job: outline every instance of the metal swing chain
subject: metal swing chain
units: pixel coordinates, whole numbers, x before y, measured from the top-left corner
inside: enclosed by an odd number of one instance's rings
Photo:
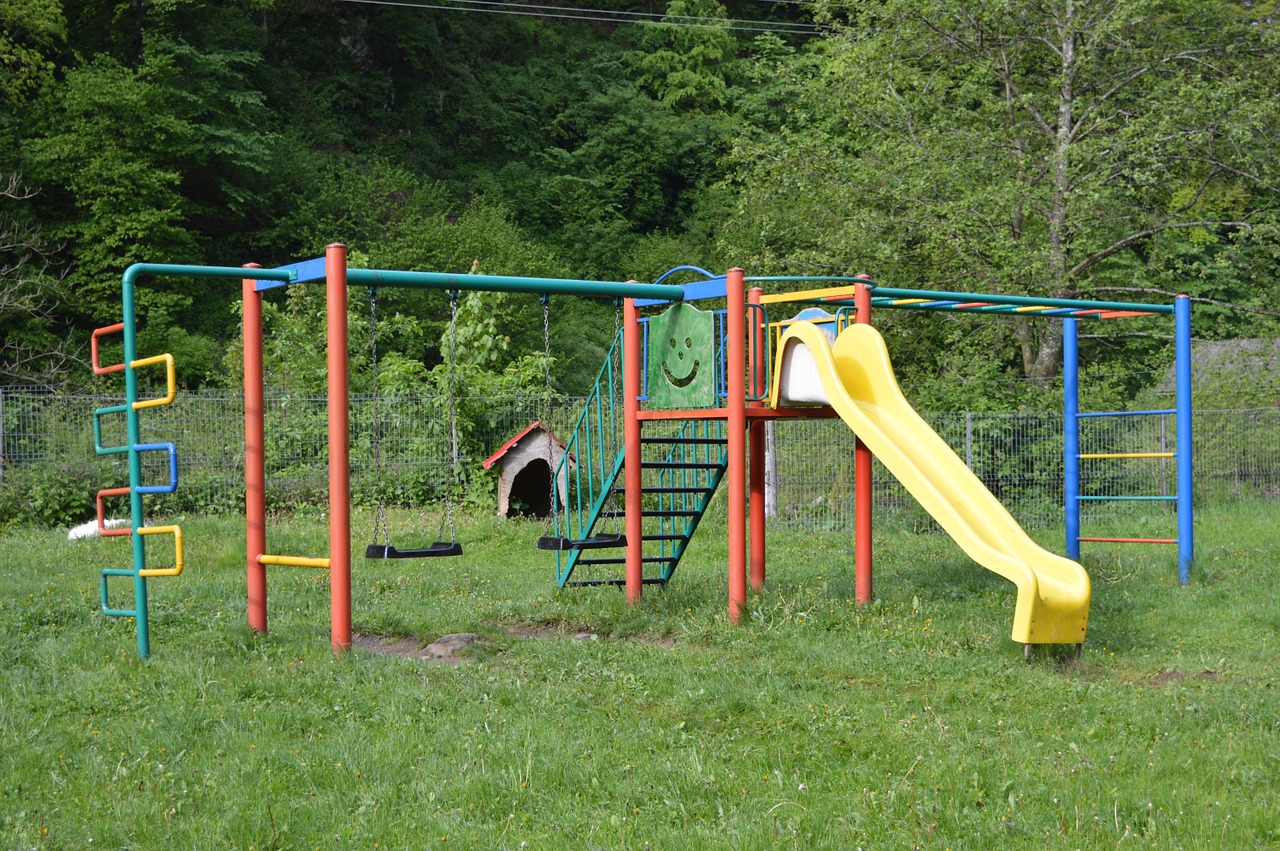
[[[550,472],[550,526],[553,533],[559,535],[558,514],[559,492],[557,478],[557,465],[554,460],[554,450],[550,419],[552,409],[551,362],[549,320],[550,295],[541,295],[544,338],[544,412],[543,423],[547,444],[547,461]]]
[[[454,394],[454,378],[455,380],[459,292],[455,290],[450,293],[451,318],[450,347],[447,365],[447,411],[451,450],[450,466],[445,484],[445,510],[439,535],[442,541],[446,520],[448,525],[449,541],[457,541],[454,518],[453,503],[453,481],[459,467],[459,447]]]
[[[612,515],[611,527],[615,533],[620,533],[622,528],[614,494],[611,490],[607,497],[607,507]],[[622,298],[614,298],[615,312],[615,328],[614,341],[617,342],[621,330],[622,314]],[[617,442],[616,430],[613,435],[614,446],[610,448],[616,450]],[[612,489],[613,485],[611,482],[608,486]],[[611,386],[610,393],[614,392]]]
[[[376,479],[374,485],[376,505],[373,535],[373,543],[377,544],[381,534],[381,542],[390,546],[387,516],[383,498],[383,469],[379,379],[377,341],[377,288],[369,287],[369,293],[371,324],[371,357],[373,388],[373,438],[374,462]]]

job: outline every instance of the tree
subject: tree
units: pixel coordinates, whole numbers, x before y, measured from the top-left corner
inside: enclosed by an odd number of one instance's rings
[[[57,332],[56,314],[67,294],[62,281],[51,269],[51,252],[38,225],[31,224],[18,207],[34,195],[14,173],[0,179],[0,259],[0,381],[27,384],[61,384],[66,380],[65,370],[75,360],[69,340]]]
[[[1277,38],[1269,29],[1245,24],[1228,3],[1110,0],[1106,2],[995,0],[958,4],[932,0],[890,0],[858,6],[822,45],[824,71],[778,132],[764,141],[745,136],[737,149],[743,213],[725,236],[795,268],[874,270],[877,277],[899,284],[1063,297],[1090,296],[1116,286],[1168,290],[1189,264],[1174,257],[1194,239],[1201,254],[1249,242],[1251,230],[1272,224],[1280,194],[1276,165],[1280,109],[1273,61]],[[1014,325],[1024,376],[1042,384],[1055,376],[1062,345],[1060,324],[1021,319]],[[1206,262],[1202,281],[1189,282],[1209,296],[1216,282]],[[1264,294],[1227,294],[1255,304]]]

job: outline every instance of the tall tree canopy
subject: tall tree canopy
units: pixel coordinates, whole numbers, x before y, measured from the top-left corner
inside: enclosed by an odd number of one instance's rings
[[[780,69],[803,78],[799,96],[768,136],[748,129],[738,146],[740,214],[727,239],[752,251],[762,262],[798,268],[867,269],[897,284],[1071,297],[1139,290],[1178,291],[1251,306],[1274,300],[1273,281],[1264,290],[1256,274],[1277,221],[1280,108],[1276,32],[1243,18],[1232,4],[1194,0],[1050,0],[988,0],[959,4],[935,0],[892,0],[874,4],[832,4],[826,11],[836,34],[821,45],[822,62],[782,62]],[[1037,382],[1053,377],[1061,354],[1061,325],[1024,320],[1015,325],[1024,374]]]

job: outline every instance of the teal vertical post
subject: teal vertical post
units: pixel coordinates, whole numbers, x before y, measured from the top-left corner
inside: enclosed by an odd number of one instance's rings
[[[134,607],[139,658],[146,659],[150,657],[147,587],[147,579],[141,574],[145,567],[145,538],[138,531],[144,524],[143,498],[138,488],[142,481],[141,458],[137,446],[141,442],[139,413],[133,406],[138,400],[137,375],[131,364],[137,359],[134,271],[132,266],[122,278],[122,315],[124,326],[124,355],[127,408],[126,412],[131,515],[134,591]]]
[[[1078,378],[1079,374],[1077,318],[1070,317],[1063,319],[1064,397],[1064,475],[1066,546],[1067,557],[1077,561],[1080,557],[1080,546],[1079,455]]]
[[[1175,299],[1175,337],[1176,405],[1177,479],[1178,555],[1179,579],[1181,584],[1188,584],[1194,555],[1193,497],[1192,407],[1191,326],[1191,304],[1189,296],[1181,295]]]

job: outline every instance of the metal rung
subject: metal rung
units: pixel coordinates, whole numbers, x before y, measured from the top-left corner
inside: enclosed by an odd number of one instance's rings
[[[1154,502],[1165,501],[1172,502],[1177,500],[1177,496],[1078,496],[1074,497],[1079,501],[1086,501],[1103,502],[1107,501],[1118,502]]]
[[[266,554],[261,554],[257,556],[257,563],[264,565],[303,567],[326,569],[330,568],[330,558],[308,558]]]
[[[689,445],[727,445],[727,438],[721,438],[679,437],[671,438],[649,437],[641,437],[642,444],[657,445],[674,445],[678,444]]]
[[[678,534],[660,534],[658,535],[642,535],[642,541],[688,541],[690,536]]]
[[[687,462],[665,461],[648,461],[646,462],[641,462],[641,469],[684,469],[717,470],[726,465],[716,462]]]
[[[618,557],[616,558],[586,559],[579,559],[576,564],[578,566],[616,564],[625,564],[627,559]],[[642,563],[650,564],[665,563],[672,561],[674,557],[646,557],[641,559]]]
[[[641,488],[641,494],[656,494],[660,493],[677,494],[702,494],[714,492],[714,488],[704,487],[678,487],[656,486],[645,486]],[[625,489],[617,489],[614,493],[625,493]]]
[[[572,581],[565,583],[568,586],[586,587],[589,586],[625,586],[627,580],[623,579],[610,579],[606,580],[590,580]],[[640,581],[642,585],[660,585],[665,586],[667,580],[659,578],[644,578]]]
[[[646,510],[641,515],[646,518],[679,517],[694,517],[699,516],[700,512],[693,510]],[[618,517],[625,517],[625,511],[609,511],[601,513],[601,517],[613,518]]]

